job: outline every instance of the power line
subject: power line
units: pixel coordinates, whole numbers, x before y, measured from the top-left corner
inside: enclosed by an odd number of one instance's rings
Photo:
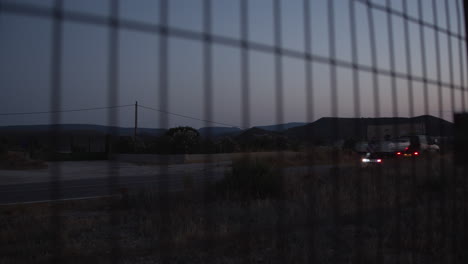
[[[0,116],[9,116],[26,115],[45,114],[63,113],[70,112],[90,111],[97,110],[111,109],[127,107],[134,106],[130,104],[131,105],[123,105],[104,107],[85,108],[79,109],[60,110],[48,111],[28,112],[16,112],[4,113],[0,113]]]
[[[241,128],[241,127],[236,125],[219,122],[214,121],[210,120],[202,119],[190,116],[179,114],[163,110],[153,108],[145,106],[139,104],[138,107],[140,107],[145,109],[154,111],[167,114],[181,117],[194,120],[206,122],[226,126]]]
[[[4,113],[0,113],[0,116],[12,116],[25,115],[48,114],[60,113],[75,112],[87,111],[100,110],[111,109],[127,107],[133,107],[133,104],[129,104],[125,105],[121,105],[105,107],[99,107],[87,108],[75,109],[61,110],[47,111],[25,112],[16,112]],[[240,128],[239,126],[231,124],[202,119],[190,116],[179,114],[150,107],[141,105],[138,105],[138,107],[158,112],[181,117],[189,119],[217,124],[225,126],[236,127]]]

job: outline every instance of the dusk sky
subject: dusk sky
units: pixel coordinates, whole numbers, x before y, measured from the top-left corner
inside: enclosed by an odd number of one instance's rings
[[[52,23],[50,19],[16,15],[0,11],[0,113],[46,111],[50,110],[50,59]],[[63,26],[62,82],[63,96],[60,105],[64,110],[107,106],[107,64],[109,27],[65,22]],[[159,109],[159,35],[121,29],[120,34],[119,88],[120,92],[119,105],[134,104],[136,100],[142,105]],[[203,42],[169,37],[169,111],[204,119],[203,66]],[[304,60],[283,57],[284,122],[305,122],[331,116],[330,65],[318,62],[312,64],[313,98],[306,97]],[[241,49],[215,44],[213,48],[213,120],[238,126],[242,125],[241,66]],[[250,109],[251,125],[267,125],[276,123],[275,64],[274,54],[250,50]],[[453,82],[450,78],[448,34],[438,33],[442,82],[466,87],[468,81],[465,43],[451,37]],[[284,48],[304,52],[303,0],[281,0],[282,42]],[[410,49],[413,76],[422,77],[421,41],[425,42],[428,79],[437,80],[437,62],[434,30],[424,26],[425,40],[420,40],[419,25],[409,21]],[[274,45],[273,0],[249,0],[249,41]],[[213,0],[213,34],[240,39],[240,13],[238,0]],[[202,32],[202,0],[169,0],[169,26]],[[327,0],[311,0],[312,54],[328,58],[330,50]],[[339,60],[351,62],[351,42],[349,8],[350,0],[335,0],[336,55]],[[159,24],[159,0],[120,0],[120,18]],[[355,117],[352,68],[337,67],[338,117]],[[370,39],[367,6],[356,0],[358,59],[360,65],[371,66]],[[372,13],[375,25],[378,69],[390,70],[387,13],[373,8]],[[457,18],[462,19],[463,11],[457,9],[457,0],[449,0],[449,29],[447,25],[445,1],[436,0],[438,26],[465,36],[464,23],[458,28]],[[375,117],[372,73],[360,71],[360,105],[361,117]],[[407,74],[404,34],[404,19],[392,15],[394,38],[396,71]],[[99,0],[64,0],[65,10],[109,16],[109,1]],[[107,111],[93,111],[62,114],[62,123],[107,124]],[[451,89],[443,86],[443,119],[452,120],[452,110],[461,111],[463,100],[468,103],[468,92],[454,90],[455,105],[451,104]],[[392,116],[391,77],[379,74],[380,116]],[[52,121],[49,114],[25,116],[0,116],[0,125],[48,124]],[[408,80],[397,79],[399,116],[409,117]],[[423,82],[413,81],[415,117],[424,114]],[[159,113],[140,109],[140,127],[158,127]],[[437,85],[428,84],[429,114],[439,116]],[[133,107],[118,109],[120,126],[133,126]],[[183,125],[198,127],[206,126],[203,122],[170,116],[170,126]],[[0,0],[1,3],[24,3],[50,8],[53,0]],[[432,0],[422,0],[424,21],[433,24]],[[408,15],[418,17],[418,0],[407,0]],[[314,111],[312,120],[307,120],[306,101],[311,99]],[[390,0],[392,9],[402,11],[402,0]],[[372,0],[384,5],[388,0]],[[464,69],[461,77],[460,58]]]

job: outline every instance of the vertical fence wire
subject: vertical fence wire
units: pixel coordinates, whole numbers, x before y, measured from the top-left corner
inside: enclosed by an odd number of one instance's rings
[[[459,57],[458,55],[459,60],[460,84],[463,88],[461,93],[462,97],[463,97],[461,101],[462,107],[461,111],[464,112],[468,111],[467,104],[466,99],[467,101],[467,90],[465,84],[465,59],[463,55],[464,53],[463,48],[464,44],[462,38],[458,38],[458,51]],[[460,6],[460,1],[458,0],[456,2],[456,8],[455,6],[456,12],[457,28],[456,33],[461,36],[463,35],[462,30],[462,23],[464,18],[466,14],[462,16],[463,12],[463,7]],[[466,17],[465,20],[466,22]]]
[[[428,75],[427,70],[426,45],[424,27],[420,24],[418,24],[420,44],[421,60],[422,74],[424,81],[423,80],[424,112],[425,116],[429,116],[429,89],[428,85],[427,80]],[[425,238],[427,242],[427,244],[431,245],[433,240],[433,207],[431,199],[427,199],[425,214],[426,215],[425,226],[426,224],[425,230],[427,234]],[[426,175],[432,175],[433,171],[432,165],[432,159],[426,159],[425,163],[426,169],[425,171]],[[422,0],[418,0],[418,19],[424,22],[423,5]],[[425,122],[426,124],[429,122]]]
[[[409,23],[408,19],[405,19],[408,15],[407,1],[405,0],[403,3],[404,29],[404,36],[405,54],[406,62],[405,60],[406,69],[408,76],[407,82],[408,92],[409,116],[414,117],[415,110],[414,107],[414,91],[412,74],[413,70],[412,71],[413,64],[411,56],[411,43],[409,29]],[[417,243],[416,238],[416,229],[417,225],[416,220],[416,207],[411,210],[410,235],[411,247],[415,248]],[[416,167],[415,160],[412,160],[411,167],[411,181],[410,185],[412,190],[410,196],[411,204],[416,206],[416,197],[414,192],[416,185]],[[416,264],[416,257],[415,252],[411,251],[411,261]],[[410,130],[414,132],[414,121],[412,120],[410,124]]]
[[[369,0],[366,7],[368,22],[368,26],[370,42],[371,66],[373,68],[372,77],[373,94],[374,114],[375,118],[380,118],[380,88],[378,76],[377,72],[378,66],[378,61],[376,43],[375,29],[374,20],[373,10],[371,7],[371,3]],[[380,167],[375,178],[376,189],[378,194],[378,198],[374,202],[375,206],[375,210],[377,210],[377,226],[378,224],[377,233],[377,246],[376,263],[383,263],[384,259],[383,258],[383,212],[379,206],[381,206],[383,200],[381,195],[382,191],[382,171]],[[377,136],[379,139],[382,135],[380,129],[377,132]]]
[[[440,42],[439,38],[440,32],[434,31],[435,42],[436,56],[437,78],[438,83],[437,87],[438,91],[438,97],[439,115],[443,117],[443,111],[444,107],[443,100],[443,95],[442,86],[440,85],[442,77],[441,68]],[[447,214],[446,205],[446,194],[442,193],[438,203],[439,210],[440,222],[438,225],[438,229],[436,229],[440,231],[440,237],[438,242],[442,249],[445,249],[447,234],[447,222],[446,218]],[[444,159],[440,159],[440,175],[439,175],[441,183],[446,187],[447,180],[445,176],[446,168]],[[432,0],[432,6],[434,22],[435,26],[438,27],[439,23],[436,0]],[[447,261],[442,253],[439,257],[440,257],[440,263],[446,263]],[[443,126],[440,126],[439,131],[442,136],[444,131]]]
[[[249,13],[248,0],[240,0],[240,20],[241,42],[241,82],[241,101],[242,127],[246,128],[250,127],[251,123],[250,116],[251,111],[250,104],[250,66],[249,45],[248,47],[249,39]]]
[[[119,85],[118,81],[119,67],[119,49],[120,45],[119,32],[119,0],[112,0],[110,3],[109,29],[108,44],[108,83],[107,96],[108,106],[113,106],[118,105],[119,99]],[[120,245],[120,228],[119,224],[120,220],[120,215],[118,211],[118,199],[114,198],[115,199],[111,205],[109,215],[110,233],[111,231],[109,242],[111,250],[110,251],[110,259],[112,263],[119,263],[122,257],[122,249]],[[107,168],[108,178],[108,191],[111,196],[115,198],[118,194],[119,178],[119,168],[114,166],[116,164],[109,163]],[[117,128],[119,125],[117,109],[114,108],[108,111],[108,123],[109,129],[108,144],[111,144],[112,138],[118,134]]]
[[[208,127],[212,124],[207,120],[213,120],[213,56],[212,41],[211,37],[212,33],[212,0],[203,0],[203,32],[204,36],[203,47],[203,69],[204,117],[206,121],[204,125]],[[213,160],[211,155],[207,154],[206,156],[205,171],[205,188],[204,211],[204,216],[205,220],[204,227],[207,236],[205,239],[205,247],[209,255],[215,255],[217,251],[214,248],[214,233],[216,228],[213,214],[211,207],[212,191],[210,190],[213,180],[214,168],[212,164]],[[208,128],[208,133],[207,134],[208,138],[212,138],[213,133],[211,128]],[[209,262],[217,262],[214,258]],[[208,148],[208,142],[207,144],[207,150]]]
[[[331,0],[327,2],[327,12],[328,32],[329,54],[330,62],[329,67],[330,73],[329,77],[331,98],[330,107],[331,115],[338,118],[338,98],[337,75],[336,55],[335,34],[335,0]],[[340,233],[339,226],[339,216],[341,212],[340,199],[340,183],[339,178],[340,174],[338,149],[334,148],[332,151],[332,167],[330,176],[332,184],[331,204],[332,210],[332,224],[333,228],[332,237],[332,250],[336,252],[340,245],[340,241],[339,237]],[[332,119],[332,142],[337,140],[340,134],[337,119]],[[335,254],[334,257],[338,257]]]
[[[310,16],[311,8],[310,0],[303,0],[303,16],[304,38],[304,47],[306,54],[306,59],[304,60],[305,80],[305,96],[306,114],[307,122],[313,122],[314,118],[314,112],[313,105],[314,97],[313,74],[313,63],[311,62],[312,46],[312,38],[311,15]],[[316,238],[317,236],[315,224],[317,221],[317,215],[314,211],[316,204],[317,189],[315,184],[311,184],[311,186],[307,185],[309,192],[307,196],[308,209],[306,215],[306,220],[308,224],[307,231],[307,238],[305,244],[306,256],[306,261],[310,263],[314,263],[318,262],[316,246]],[[306,151],[306,158],[309,163],[307,167],[307,175],[315,180],[316,174],[315,168],[313,165],[315,160],[313,152],[307,144],[305,151]]]
[[[453,162],[450,164],[451,169],[447,176],[449,178],[447,181],[451,187],[449,190],[445,190],[448,192],[447,198],[453,201],[447,206],[447,210],[451,214],[447,217],[450,219],[449,224],[452,227],[447,230],[450,241],[449,247],[451,250],[451,259],[448,259],[447,262],[456,263],[457,249],[456,240],[458,239],[458,235],[456,231],[457,226],[456,217],[456,179],[457,169]],[[448,60],[449,80],[451,84],[454,84],[453,50],[452,43],[452,38],[450,35],[446,35],[447,40],[448,52]],[[451,30],[451,14],[448,0],[444,0],[444,4],[447,30]],[[452,86],[450,89],[450,97],[451,113],[455,114],[456,110],[455,107],[455,90]]]
[[[468,65],[463,62],[468,62],[468,41],[468,16],[467,18],[468,10],[468,4],[464,0],[460,5],[460,1],[456,1],[457,15],[457,32],[460,36],[464,33],[464,39],[460,38],[458,42],[459,42],[459,51],[460,77],[460,81],[463,88],[462,93],[463,98],[462,102],[463,108],[463,112],[467,112],[467,102],[466,104],[468,90],[465,85],[465,81],[464,74],[468,69]],[[467,208],[466,204],[468,201],[468,194],[467,190],[468,182],[465,176],[468,175],[468,166],[464,165],[461,169],[462,181],[461,179],[462,189],[461,198],[462,208],[462,234],[463,236],[461,241],[462,245],[466,244],[468,236],[467,219]],[[467,253],[466,251],[463,251],[461,256],[462,260],[468,260]],[[462,22],[464,25],[465,32],[462,31]],[[466,48],[463,51],[463,45]],[[466,42],[463,43],[463,39]],[[463,53],[465,56],[464,58]]]
[[[283,71],[282,37],[282,30],[281,5],[280,0],[273,0],[273,15],[272,13],[273,21],[274,53],[274,74],[275,72],[274,81],[275,81],[274,86],[275,104],[276,112],[275,114],[276,118],[276,123],[279,124],[281,131],[283,129],[284,113],[284,106],[283,102],[284,90],[283,76],[284,70]],[[277,258],[282,262],[287,262],[287,257],[285,253],[288,246],[285,240],[286,240],[286,202],[283,198],[281,201],[277,201],[277,220],[276,227],[277,229],[275,238],[276,242]],[[285,197],[285,176],[283,171],[281,168],[279,172],[282,185],[280,192],[281,192],[280,198]],[[284,157],[283,151],[279,148],[279,158],[280,162],[283,161]],[[282,147],[277,144],[277,146]]]
[[[169,24],[170,4],[169,0],[160,0],[159,5],[159,44],[159,49],[158,53],[159,59],[159,63],[158,67],[159,73],[159,81],[157,89],[158,103],[161,110],[158,117],[160,128],[168,128],[169,124],[169,117],[166,113],[170,110],[169,73],[170,65],[170,60],[169,55],[171,50],[169,44]],[[156,210],[160,211],[157,216],[160,220],[160,226],[155,228],[160,231],[160,236],[152,239],[157,241],[158,250],[161,263],[170,263],[174,252],[171,242],[171,237],[174,235],[170,228],[166,228],[171,224],[172,218],[169,212],[171,201],[169,195],[169,161],[163,157],[161,157],[159,169],[159,174],[160,178],[157,182],[158,188],[157,201]]]
[[[399,105],[396,75],[396,68],[394,40],[394,36],[393,17],[390,12],[391,4],[391,0],[386,0],[386,9],[387,27],[389,43],[389,58],[391,75],[392,109],[394,120],[398,120],[399,114]],[[402,242],[401,233],[402,228],[401,217],[402,213],[401,202],[401,176],[402,176],[400,164],[396,164],[395,170],[396,172],[394,176],[395,206],[395,230],[395,234],[394,245],[396,253],[396,262],[400,264],[401,258],[401,240]],[[395,122],[393,128],[394,135],[399,135],[398,124]]]
[[[351,58],[353,67],[352,70],[352,86],[354,97],[354,101],[353,105],[354,109],[354,114],[359,120],[355,128],[357,137],[361,136],[360,126],[362,123],[360,118],[361,116],[361,94],[359,70],[357,66],[359,62],[357,31],[356,18],[356,9],[355,11],[356,1],[349,1],[349,16],[350,34]],[[363,258],[362,243],[361,244],[362,238],[363,214],[362,210],[364,205],[362,180],[363,176],[363,171],[359,168],[357,173],[356,190],[356,224],[354,236],[354,246],[353,250],[354,252],[353,261],[356,263],[361,263]]]
[[[50,107],[51,111],[57,111],[61,109],[62,89],[62,66],[63,44],[63,20],[62,16],[63,2],[62,0],[54,0],[53,10],[51,50],[51,76]],[[60,263],[62,262],[61,258],[63,253],[63,243],[61,236],[62,228],[63,224],[60,217],[60,211],[59,204],[52,204],[51,223],[52,251],[53,257],[52,261],[55,263]],[[59,200],[61,197],[61,169],[59,164],[55,164],[51,169],[50,190],[50,200]],[[59,126],[54,126],[51,136],[51,141],[54,151],[57,151],[59,147],[58,135],[60,134],[60,130]],[[61,120],[61,115],[59,112],[51,115],[51,124],[59,124]]]
[[[241,101],[240,105],[241,109],[241,121],[243,129],[251,126],[251,118],[250,91],[251,87],[250,82],[250,56],[248,43],[249,41],[249,9],[248,0],[240,0],[239,5],[239,19],[241,48],[240,55],[240,79]],[[251,263],[253,258],[251,248],[253,245],[252,238],[253,238],[252,234],[253,230],[250,220],[252,216],[252,211],[250,203],[246,204],[246,211],[244,214],[244,219],[248,219],[245,224],[244,229],[244,242],[242,246],[243,258],[243,263]],[[249,160],[253,157],[247,152],[243,154],[243,158]]]

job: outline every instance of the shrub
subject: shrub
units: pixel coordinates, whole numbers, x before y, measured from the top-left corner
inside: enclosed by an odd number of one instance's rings
[[[233,162],[232,171],[226,173],[225,178],[217,184],[216,189],[217,192],[226,197],[232,199],[239,199],[243,200],[248,199],[256,199],[279,198],[282,192],[282,178],[277,166],[262,159],[254,158],[243,158]]]
[[[200,133],[195,129],[187,126],[185,127],[180,127],[172,128],[167,131],[165,135],[169,142],[170,149],[170,153],[175,154],[190,154],[195,153],[199,150],[200,144]]]
[[[240,147],[239,145],[233,138],[229,137],[224,137],[216,141],[216,151],[219,153],[229,153],[238,152],[240,151]]]

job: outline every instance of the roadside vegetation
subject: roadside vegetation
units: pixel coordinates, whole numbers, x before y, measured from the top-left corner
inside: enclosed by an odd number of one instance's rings
[[[48,165],[44,161],[40,160],[35,160],[28,157],[26,153],[20,152],[15,152],[5,151],[2,153],[0,153],[0,169],[5,170],[13,170],[44,169],[48,167]]]
[[[466,181],[461,173],[456,177],[449,157],[413,160],[363,169],[358,166],[331,169],[300,174],[283,174],[280,168],[281,164],[274,159],[251,157],[234,161],[232,168],[220,182],[207,184],[204,191],[194,188],[189,177],[184,182],[185,192],[163,194],[155,188],[132,192],[122,191],[119,197],[54,203],[4,206],[0,207],[0,263],[49,263],[53,245],[59,245],[63,256],[61,263],[81,263],[85,261],[108,263],[114,254],[121,255],[125,263],[159,263],[166,261],[173,263],[312,263],[395,263],[399,257],[400,263],[455,263],[464,257],[464,224],[466,209],[465,197]],[[53,240],[55,232],[59,233],[58,240]],[[53,219],[59,219],[59,226]],[[115,245],[119,250],[113,251]]]

